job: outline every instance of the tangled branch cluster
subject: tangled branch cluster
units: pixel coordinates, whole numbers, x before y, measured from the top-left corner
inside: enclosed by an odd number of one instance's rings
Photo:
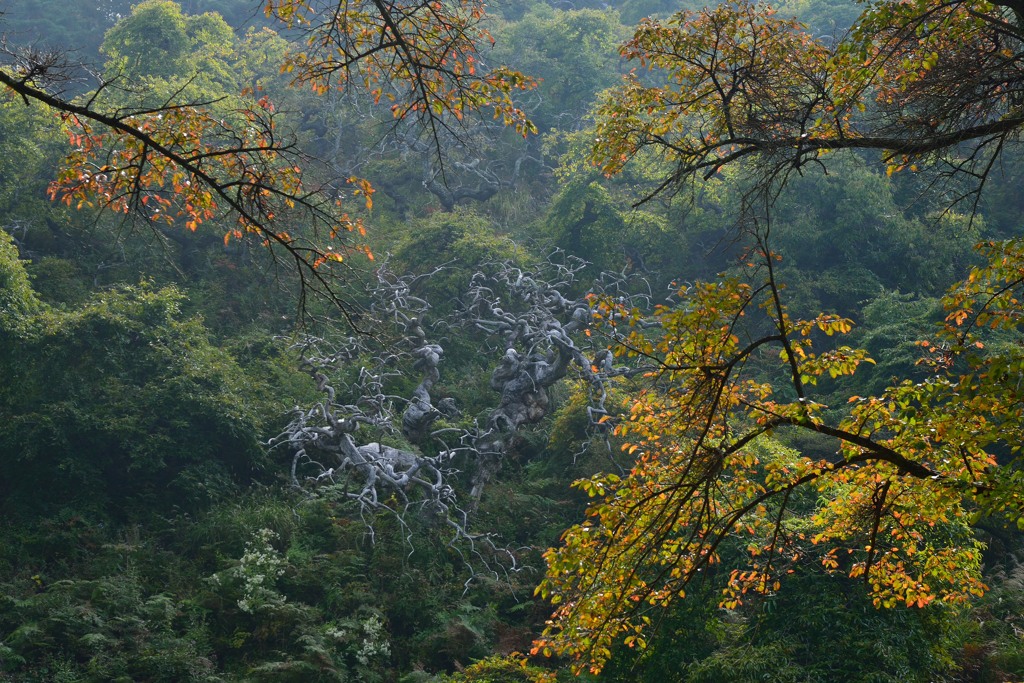
[[[291,478],[295,486],[327,486],[356,502],[367,519],[379,511],[390,511],[401,519],[415,509],[430,522],[447,524],[454,532],[454,540],[496,549],[489,536],[470,531],[469,519],[487,485],[502,468],[517,431],[546,417],[551,411],[549,388],[574,372],[591,387],[590,419],[595,429],[606,429],[608,381],[636,370],[616,365],[611,352],[585,333],[591,326],[599,297],[615,295],[624,302],[631,301],[622,275],[606,275],[589,291],[578,282],[586,262],[559,255],[531,271],[511,263],[485,264],[473,277],[460,322],[500,340],[498,361],[489,382],[500,398],[479,426],[433,429],[440,417],[457,418],[458,411],[450,399],[434,402],[444,350],[430,333],[446,321],[426,324],[430,304],[413,293],[420,279],[436,274],[397,276],[385,262],[377,271],[369,314],[388,331],[391,341],[382,351],[377,337],[350,337],[331,347],[324,339],[308,337],[296,344],[304,366],[322,395],[314,406],[295,409],[289,425],[270,444],[292,452]],[[399,375],[404,365],[421,379],[409,397],[388,394],[389,378]],[[461,504],[456,493],[459,478],[470,480],[469,505]]]

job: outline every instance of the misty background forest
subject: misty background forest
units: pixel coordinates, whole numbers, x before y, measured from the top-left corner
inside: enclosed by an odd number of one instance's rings
[[[0,123],[0,681],[190,681],[515,682],[520,681],[869,682],[1024,681],[1024,476],[1017,460],[1023,364],[1015,298],[986,338],[943,336],[980,280],[1004,276],[1011,292],[1021,281],[978,243],[1013,245],[1022,237],[1022,149],[1002,139],[981,191],[937,161],[901,160],[875,149],[835,149],[813,161],[712,163],[685,183],[672,158],[615,147],[634,134],[616,123],[665,101],[625,99],[660,84],[658,72],[624,48],[644,19],[704,8],[687,0],[502,0],[489,6],[475,59],[451,78],[504,65],[513,70],[435,109],[401,109],[407,92],[336,62],[329,88],[310,75],[310,26],[288,21],[290,3],[252,0],[10,0],[0,2],[4,84]],[[271,211],[229,183],[226,195],[263,211],[250,221],[224,216],[190,173],[168,170],[156,191],[137,185],[112,198],[116,162],[95,162],[90,145],[117,152],[127,140],[100,131],[148,114],[197,139],[212,130],[240,148],[245,130],[276,151],[264,172],[286,187],[284,209]],[[824,42],[843,35],[866,8],[846,0],[792,0],[773,8]],[[313,235],[312,219],[323,215],[308,186],[343,213],[336,226]],[[676,508],[643,506],[673,499],[705,453],[717,454]],[[346,22],[371,22],[373,4],[348,3]],[[673,152],[673,119],[647,137]],[[472,98],[510,90],[516,110]],[[83,110],[85,117],[37,99],[42,91]],[[962,453],[969,480],[941,468]],[[717,361],[688,361],[714,346]],[[954,456],[932,455],[955,441]]]

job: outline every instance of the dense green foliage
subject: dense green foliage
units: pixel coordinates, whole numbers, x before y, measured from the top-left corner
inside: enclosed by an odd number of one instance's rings
[[[254,240],[223,241],[226,225],[142,225],[49,202],[45,190],[66,150],[65,136],[51,116],[3,94],[0,113],[0,681],[373,681],[507,683],[572,678],[566,661],[526,657],[552,608],[532,593],[542,575],[542,553],[582,516],[588,500],[572,481],[631,466],[616,436],[589,428],[587,382],[566,380],[551,389],[551,414],[512,437],[504,466],[471,512],[471,527],[515,553],[516,569],[452,543],[450,529],[427,514],[369,516],[337,486],[292,487],[287,449],[268,446],[296,406],[308,406],[320,395],[295,350],[297,286]],[[256,1],[38,2],[0,4],[0,29],[13,41],[79,47],[79,58],[130,79],[133,89],[105,92],[113,104],[162,103],[175,94],[228,110],[243,87],[273,96],[279,125],[305,153],[325,161],[314,173],[344,195],[348,175],[366,175],[378,189],[365,219],[374,262],[353,251],[346,293],[359,307],[353,319],[379,342],[384,390],[400,406],[420,383],[420,365],[400,353],[398,337],[361,288],[383,261],[398,274],[423,274],[410,293],[431,304],[422,326],[445,347],[435,394],[459,407],[435,425],[448,430],[478,428],[502,399],[487,380],[505,351],[500,338],[465,322],[472,277],[483,264],[543,262],[555,249],[586,259],[588,279],[610,270],[649,282],[651,305],[669,301],[669,288],[745,268],[736,228],[748,189],[731,169],[710,177],[691,193],[633,208],[632,203],[665,169],[651,160],[608,179],[585,160],[595,131],[588,115],[600,93],[620,80],[619,42],[639,18],[679,9],[659,0],[566,4],[517,0],[497,9],[492,57],[542,80],[521,102],[541,133],[527,140],[477,124],[462,141],[440,135],[437,146],[391,134],[392,112],[357,96],[289,88],[278,67],[301,36],[272,23]],[[719,605],[728,570],[712,570],[661,618],[643,651],[618,644],[607,670],[583,680],[732,683],[751,681],[1012,681],[1024,676],[1024,546],[1020,530],[979,514],[974,533],[987,546],[983,572],[991,592],[967,605],[876,610],[860,583],[800,562],[780,589],[724,610]],[[850,339],[876,361],[842,386],[821,378],[830,411],[841,416],[850,395],[877,395],[897,379],[923,380],[921,345],[943,319],[939,298],[979,260],[975,241],[1021,235],[1019,154],[1006,157],[1005,176],[992,176],[976,216],[953,214],[914,177],[888,176],[871,158],[848,154],[822,172],[809,166],[778,200],[772,229],[793,314],[837,313],[855,321]],[[851,3],[804,0],[783,5],[822,32],[844,28],[858,13]],[[431,187],[440,150],[453,184],[496,187],[485,199],[460,198],[451,212]],[[352,334],[325,302],[313,302],[303,330],[337,342]],[[818,437],[781,428],[764,447],[779,453],[831,454]],[[633,383],[620,377],[608,403],[625,413]],[[464,499],[473,484],[460,454],[453,487]],[[405,437],[380,428],[370,438],[412,449]],[[1021,342],[1008,331],[990,342],[1010,354]],[[773,364],[754,358],[761,380],[772,381]],[[726,557],[743,554],[741,538],[721,551]]]

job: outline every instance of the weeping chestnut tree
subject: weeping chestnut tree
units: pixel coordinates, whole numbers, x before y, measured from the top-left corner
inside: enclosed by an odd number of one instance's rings
[[[772,203],[793,173],[829,168],[830,153],[845,149],[878,150],[887,173],[920,172],[946,191],[944,203],[976,199],[1006,145],[1015,144],[1024,123],[1021,8],[1013,3],[913,0],[869,4],[850,33],[837,42],[820,40],[767,7],[740,2],[643,22],[621,53],[652,72],[610,91],[600,109],[593,160],[613,175],[635,159],[666,174],[642,199],[679,192],[730,167],[751,188],[739,233],[748,246],[737,270],[727,277],[689,284],[678,291],[674,302],[651,313],[604,301],[604,316],[629,321],[633,330],[614,347],[620,357],[638,357],[655,366],[620,431],[636,461],[628,476],[599,475],[578,484],[596,499],[585,520],[565,533],[563,546],[548,552],[548,574],[538,591],[555,603],[555,613],[536,650],[573,656],[578,667],[600,671],[618,645],[643,648],[663,609],[684,598],[698,575],[721,578],[724,608],[735,608],[752,595],[773,593],[789,573],[809,563],[859,581],[878,606],[963,602],[981,593],[980,546],[970,527],[987,514],[1024,527],[1024,483],[1019,455],[1024,431],[1024,356],[1020,347],[1024,253],[1021,238],[979,245],[986,264],[973,268],[945,299],[946,326],[919,343],[923,381],[898,381],[877,396],[855,396],[843,383],[872,359],[840,341],[853,322],[828,313],[798,317],[788,305],[772,240]],[[811,432],[823,452],[794,454],[769,447],[774,437]],[[722,567],[726,543],[746,549],[746,560]]]

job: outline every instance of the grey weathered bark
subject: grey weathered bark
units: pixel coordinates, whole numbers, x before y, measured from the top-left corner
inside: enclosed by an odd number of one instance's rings
[[[291,479],[294,485],[334,483],[367,512],[386,509],[402,513],[415,506],[449,522],[460,536],[471,537],[449,481],[448,463],[457,449],[445,450],[433,456],[372,441],[360,444],[356,434],[363,426],[383,435],[397,433],[399,423],[402,431],[414,444],[430,436],[429,425],[443,413],[431,404],[430,390],[440,377],[438,367],[444,350],[437,344],[429,343],[421,322],[430,305],[412,295],[410,289],[416,278],[395,276],[384,263],[378,270],[370,313],[382,321],[390,321],[397,338],[385,354],[371,354],[369,337],[349,337],[326,353],[326,341],[308,337],[299,344],[304,367],[314,379],[323,399],[309,409],[296,408],[288,426],[270,445],[288,448],[292,453]],[[423,377],[410,400],[385,394],[384,382],[398,355],[406,355]],[[328,374],[343,371],[358,365],[358,377],[338,390]],[[399,418],[395,406],[405,402],[405,408]],[[400,509],[394,509],[392,501],[398,501]]]
[[[607,414],[607,381],[613,377],[630,374],[636,370],[615,365],[612,353],[604,346],[594,343],[583,346],[581,340],[591,339],[581,333],[593,324],[596,298],[609,295],[632,299],[639,296],[627,293],[623,274],[607,273],[584,294],[575,297],[571,292],[580,290],[579,277],[587,263],[575,257],[565,257],[559,252],[553,256],[564,257],[564,262],[558,263],[553,259],[536,270],[525,270],[511,263],[499,264],[493,275],[476,274],[470,296],[469,323],[502,339],[504,350],[498,365],[491,374],[490,386],[501,395],[499,405],[489,414],[487,435],[478,441],[478,465],[473,475],[471,494],[475,505],[482,495],[485,486],[501,468],[508,446],[508,437],[526,425],[539,422],[550,413],[549,389],[573,371],[590,386],[591,404],[588,413],[593,428],[602,429],[601,418]],[[648,298],[646,291],[638,298]]]
[[[385,264],[378,271],[369,316],[389,326],[394,340],[382,354],[370,352],[376,338],[351,337],[327,352],[324,340],[306,339],[300,344],[304,364],[323,396],[314,407],[295,409],[291,423],[272,443],[293,453],[291,477],[295,486],[331,484],[367,512],[390,510],[400,515],[415,509],[454,528],[456,540],[492,545],[487,536],[469,531],[469,514],[476,508],[488,483],[502,468],[515,433],[551,414],[550,388],[571,373],[588,383],[591,392],[590,421],[594,429],[605,429],[607,382],[613,377],[631,374],[637,370],[616,365],[610,350],[582,332],[592,325],[598,296],[628,299],[622,274],[609,274],[585,293],[578,281],[585,262],[567,257],[560,263],[551,261],[529,271],[511,263],[487,264],[474,276],[461,322],[500,340],[496,365],[489,382],[500,398],[477,429],[431,431],[437,418],[456,414],[449,402],[434,403],[432,393],[441,377],[442,346],[431,338],[425,320],[431,306],[411,293],[419,277],[394,275]],[[422,378],[410,397],[390,396],[384,390],[388,373],[396,373],[403,362]],[[399,431],[411,443],[425,446],[443,434],[458,445],[444,448],[433,456],[383,443],[381,437],[390,434],[397,440]],[[464,505],[456,498],[456,478],[469,478],[470,498]],[[347,384],[329,379],[357,369],[358,376]],[[468,473],[454,469],[456,455],[461,463],[469,463]],[[359,430],[373,432],[361,440]]]

